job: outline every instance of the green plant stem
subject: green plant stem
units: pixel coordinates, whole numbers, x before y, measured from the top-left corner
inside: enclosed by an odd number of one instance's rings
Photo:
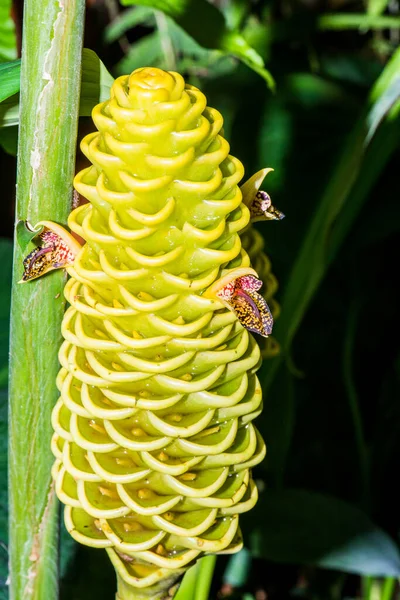
[[[365,576],[361,578],[362,598],[364,600],[368,600],[372,585],[373,579],[373,578],[369,576]]]
[[[171,38],[170,37],[168,29],[167,17],[163,12],[155,10],[154,13],[157,27],[159,32],[165,63],[167,70],[176,70],[176,65],[175,54]]]
[[[400,28],[400,17],[392,16],[379,16],[361,13],[360,14],[352,13],[337,13],[333,14],[327,14],[323,15],[318,18],[318,28],[322,30],[366,29],[383,29]]]
[[[396,585],[396,577],[387,577],[382,580],[377,579],[379,578],[367,577],[362,577],[362,584],[363,591],[362,596],[363,600],[393,600],[393,595],[395,591]]]
[[[198,572],[197,577],[195,591],[193,598],[193,600],[209,600],[209,593],[213,576],[214,571],[216,562],[216,555],[210,555],[202,558],[199,562]]]
[[[396,578],[392,577],[386,577],[383,583],[382,589],[381,600],[392,600],[396,585]]]
[[[174,600],[209,600],[209,594],[215,567],[217,557],[214,555],[208,555],[197,561],[196,564],[187,571],[184,577]]]
[[[194,591],[196,587],[196,583],[199,570],[199,561],[194,566],[190,567],[184,576],[174,600],[191,600],[193,596]]]
[[[176,598],[176,592],[178,588],[178,584],[174,575],[168,579],[162,580],[152,586],[149,586],[142,589],[134,587],[125,581],[117,572],[117,590],[116,600],[171,600]],[[186,600],[192,600],[190,594],[188,594],[180,597]]]
[[[51,429],[51,411],[57,398],[55,380],[59,368],[57,354],[61,341],[60,326],[65,304],[63,297],[64,274],[59,272],[25,285],[16,285],[22,274],[22,262],[26,250],[16,236],[14,247],[14,264],[11,318],[9,424],[10,592],[10,600],[56,600],[58,587],[57,578],[57,503],[50,473],[53,459],[50,449]],[[26,0],[24,4],[24,29],[21,74],[21,100],[18,159],[16,220],[28,220],[32,225],[44,219],[65,223],[69,212],[72,194],[79,101],[84,11],[84,0]]]

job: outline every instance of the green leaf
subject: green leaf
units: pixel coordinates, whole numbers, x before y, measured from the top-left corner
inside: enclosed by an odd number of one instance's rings
[[[110,98],[110,89],[114,81],[113,78],[95,52],[84,47],[82,57],[82,75],[81,92],[79,116],[90,116],[92,110],[95,105]]]
[[[248,580],[251,568],[251,561],[252,559],[250,551],[245,547],[239,552],[231,556],[229,560],[223,576],[223,582],[226,583],[235,588],[243,587]]]
[[[292,342],[329,268],[354,224],[373,186],[399,143],[400,133],[400,100],[394,100],[391,94],[389,103],[386,94],[398,79],[400,64],[400,50],[398,50],[383,71],[370,93],[366,106],[342,148],[337,165],[331,169],[329,178],[319,201],[309,214],[304,236],[293,249],[292,256],[296,257],[291,270],[287,276],[281,308],[282,312],[274,327],[274,334],[281,344],[282,354],[266,364],[263,385],[264,394],[268,394],[278,375],[283,360],[289,360]],[[286,413],[293,414],[294,409],[285,404],[279,412],[279,406],[272,410],[273,420],[269,416],[270,408],[267,402],[261,420],[267,442],[271,446],[270,440],[285,439],[287,448],[291,441],[288,437]],[[278,456],[270,465],[271,472],[280,474],[280,480],[284,475],[284,460],[279,458],[279,449]],[[310,173],[318,179],[319,156],[310,155]],[[293,236],[297,236],[298,223],[294,221]],[[321,150],[322,142],[320,136],[317,149]],[[287,222],[284,227],[290,226],[290,217]],[[279,205],[285,212],[285,205]],[[301,212],[307,211],[307,204]]]
[[[13,21],[10,16],[12,3],[11,0],[1,0],[0,5],[0,62],[14,60],[17,56],[15,26]]]
[[[150,64],[157,67],[158,61],[162,55],[162,50],[160,36],[158,31],[154,31],[154,32],[142,38],[131,47],[128,53],[116,66],[116,71],[119,76],[131,72],[137,68],[146,66]]]
[[[381,172],[389,157],[398,144],[398,136],[400,100],[392,98],[389,103],[385,95],[398,78],[397,70],[400,66],[400,48],[384,70],[371,92],[366,109],[355,126],[344,148],[338,164],[334,170],[312,220],[289,276],[282,303],[282,315],[276,324],[275,333],[287,353],[295,334],[322,279],[354,221],[373,184]],[[267,384],[271,382],[281,359],[275,359],[274,364],[269,372]]]
[[[12,127],[4,127],[0,128],[0,146],[9,154],[13,156],[17,156],[18,133],[18,129],[17,125]]]
[[[367,118],[370,128],[365,136],[364,157],[359,169],[357,181],[350,191],[351,197],[351,202],[346,202],[343,206],[341,216],[332,228],[330,242],[327,255],[327,267],[331,264],[359,214],[370,191],[385,167],[394,151],[399,147],[400,131],[400,99],[393,103],[385,118],[383,115],[389,104],[383,94],[376,103]],[[380,124],[374,132],[375,122]]]
[[[136,26],[140,24],[148,24],[154,22],[154,12],[152,8],[145,6],[138,6],[128,10],[118,15],[116,19],[105,28],[104,38],[106,43],[112,43],[116,41],[128,31]]]
[[[232,0],[223,7],[226,20],[229,27],[233,29],[237,28],[241,25],[250,9],[249,4],[247,0]]]
[[[321,69],[321,73],[331,79],[343,82],[347,82],[354,86],[359,86],[363,88],[369,89],[380,75],[382,69],[382,65],[376,58],[374,59],[362,55],[343,53],[335,53],[334,55],[327,53],[321,54],[319,58]]]
[[[205,0],[124,0],[121,3],[127,6],[134,5],[149,6],[164,13],[175,20],[182,28],[202,46],[209,49],[217,49],[235,56],[264,78],[270,88],[274,89],[274,81],[270,73],[265,69],[263,58],[252,48],[238,31],[229,29],[226,24],[223,14],[214,6]]]
[[[249,45],[255,49],[262,57],[266,62],[269,58],[271,53],[271,46],[273,39],[273,27],[268,23],[262,22],[252,13],[246,20],[242,29],[242,33]]]
[[[15,94],[0,103],[0,127],[7,127],[18,126],[19,122],[19,94]]]
[[[180,53],[191,56],[199,60],[205,60],[213,53],[204,48],[180,26],[172,19],[167,17],[166,19],[167,31],[173,45],[174,51],[176,54]],[[216,51],[215,54],[221,54]]]
[[[236,68],[237,62],[230,56],[218,50],[209,50],[203,47],[171,18],[158,11],[154,11],[148,8],[139,6],[122,14],[111,26],[118,25],[118,33],[126,30],[130,24],[136,25],[135,13],[143,9],[149,23],[151,14],[157,30],[141,38],[133,44],[126,55],[116,67],[116,72],[121,75],[132,71],[137,68],[151,64],[167,70],[172,69],[182,73],[186,73],[191,84],[198,85],[195,79],[197,72],[207,73],[207,78],[220,77]],[[166,44],[171,52],[165,51]],[[126,14],[129,18],[124,20]]]
[[[367,515],[355,506],[334,497],[309,491],[285,489],[279,492],[268,490],[262,495],[258,503],[251,513],[242,516],[242,529],[245,533],[250,530],[250,546],[256,555],[276,562],[315,565],[319,567],[364,575],[383,576],[400,576],[400,555],[397,545],[385,532],[372,523]]]
[[[207,72],[207,79],[218,78],[230,72],[236,68],[237,64],[234,58],[217,50],[208,50],[199,45],[189,34],[172,19],[165,16],[165,31],[164,35],[168,35],[176,58],[176,66],[174,69],[181,73],[188,73],[190,83],[199,86],[200,84],[193,79],[198,71]],[[163,55],[162,68],[171,68],[166,64],[164,51]]]
[[[19,92],[20,86],[20,74],[21,60],[16,60],[14,61],[0,64],[0,102]]]
[[[80,103],[79,116],[90,116],[92,110],[95,105],[108,99],[110,95],[110,89],[113,83],[114,79],[94,51],[84,48],[82,58],[82,77]],[[10,83],[7,90],[14,95],[5,95],[5,100],[0,103],[0,127],[11,127],[19,124],[19,74],[20,66],[18,60],[13,63],[9,63],[9,71],[8,75]]]
[[[229,32],[226,27],[223,14],[206,0],[123,0],[122,4],[126,6],[134,5],[147,6],[153,9],[162,11],[168,16],[172,18],[203,46],[212,49],[220,47],[222,38]]]
[[[376,16],[380,15],[384,12],[387,7],[388,3],[389,5],[389,0],[368,0],[367,5],[367,11],[369,15]]]

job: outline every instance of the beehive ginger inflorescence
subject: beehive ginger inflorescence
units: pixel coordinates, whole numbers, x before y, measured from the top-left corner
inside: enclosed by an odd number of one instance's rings
[[[223,138],[221,113],[207,106],[205,96],[175,73],[145,67],[115,81],[110,100],[93,108],[93,119],[98,131],[85,137],[80,146],[92,165],[76,175],[74,188],[90,202],[73,210],[68,227],[87,242],[81,247],[63,228],[43,221],[37,248],[26,258],[24,280],[32,279],[52,269],[66,267],[70,276],[64,292],[70,305],[62,323],[64,342],[60,350],[59,399],[53,413],[55,462],[53,472],[58,497],[65,505],[65,523],[72,536],[83,544],[106,549],[118,573],[118,598],[166,598],[187,567],[205,553],[232,553],[242,547],[238,516],[254,506],[257,496],[250,469],[264,458],[265,446],[252,421],[261,411],[261,390],[256,374],[260,361],[260,349],[250,332],[269,337],[274,319],[268,305],[276,286],[258,234],[249,229],[250,219],[280,219],[282,215],[259,188],[268,168],[258,173],[239,189],[244,170],[240,161],[229,155],[229,143]],[[248,245],[257,244],[260,252],[256,258],[266,272],[268,284],[260,295],[261,283],[240,240],[242,232]]]

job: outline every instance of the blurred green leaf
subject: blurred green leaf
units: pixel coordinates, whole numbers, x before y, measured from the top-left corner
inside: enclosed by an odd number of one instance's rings
[[[18,132],[18,126],[13,126],[11,127],[0,127],[0,145],[5,151],[7,153],[13,156],[17,156]]]
[[[122,4],[126,6],[136,5],[149,7],[155,10],[159,10],[163,12],[168,16],[172,18],[203,46],[207,48],[218,48],[223,37],[227,32],[224,18],[221,12],[205,0],[123,0]]]
[[[400,555],[397,545],[385,532],[372,523],[368,516],[356,507],[334,497],[309,491],[287,489],[277,492],[266,490],[251,513],[242,517],[242,529],[249,537],[249,544],[256,556],[277,562],[315,565],[322,568],[342,571],[348,573],[379,576],[400,576]]]
[[[398,70],[400,66],[400,50],[387,65],[369,95],[366,107],[350,134],[345,144],[341,146],[338,163],[332,168],[329,163],[324,164],[324,144],[330,142],[330,137],[325,134],[327,125],[331,122],[328,114],[320,126],[325,135],[316,129],[316,115],[312,120],[313,129],[305,140],[308,149],[304,160],[301,155],[294,161],[291,147],[293,122],[287,112],[281,111],[281,118],[290,122],[284,127],[287,143],[282,146],[277,140],[271,150],[272,155],[286,153],[292,161],[289,165],[296,168],[291,178],[300,173],[298,183],[314,191],[321,172],[330,176],[318,201],[310,206],[307,193],[302,193],[303,203],[293,203],[293,215],[281,204],[276,203],[288,216],[277,234],[282,238],[298,240],[289,254],[282,243],[282,253],[286,253],[286,265],[295,256],[295,261],[286,278],[287,282],[283,293],[282,312],[274,327],[274,334],[282,345],[282,354],[268,362],[264,367],[263,391],[272,400],[265,403],[264,411],[260,418],[262,431],[270,448],[278,440],[285,440],[285,445],[270,454],[269,469],[275,483],[281,482],[285,473],[285,457],[291,443],[286,414],[293,415],[296,408],[285,403],[280,410],[274,399],[277,393],[275,379],[282,380],[281,363],[289,358],[292,341],[305,317],[316,320],[315,328],[324,331],[331,315],[325,316],[325,322],[318,321],[323,315],[308,315],[309,307],[320,285],[354,223],[373,186],[399,143],[400,123],[399,112],[400,102],[392,97],[389,103],[386,94],[398,79]],[[317,379],[311,372],[320,370],[320,364],[309,365],[309,378]],[[277,165],[273,159],[270,164],[281,169],[287,164],[285,154]],[[332,120],[332,136],[342,126]],[[348,101],[344,95],[341,105],[349,107]],[[321,339],[322,348],[328,347],[328,341]],[[288,185],[288,180],[283,173],[283,185]],[[327,360],[327,356],[321,354],[321,360]],[[301,168],[305,170],[302,183]],[[332,117],[341,113],[337,109]],[[273,140],[263,141],[265,146]],[[299,134],[298,125],[295,130]]]
[[[254,15],[250,15],[246,21],[242,33],[249,44],[252,47],[260,54],[265,61],[269,59],[270,50],[273,34],[273,29],[268,23],[262,22]]]
[[[167,31],[173,45],[174,50],[176,54],[180,53],[193,56],[197,59],[205,59],[210,55],[210,51],[204,48],[180,26],[172,19],[167,17],[166,19]]]
[[[118,73],[125,73],[139,67],[149,65],[149,55],[152,59],[152,64],[167,70],[172,69],[185,74],[188,82],[198,86],[205,82],[198,80],[207,76],[207,79],[218,78],[233,71],[237,66],[235,59],[217,50],[209,50],[204,48],[172,19],[158,11],[156,21],[158,27],[157,31],[141,39],[132,46],[130,52],[117,67]],[[157,36],[154,43],[150,40],[154,40],[153,35]],[[166,46],[170,52],[164,51]]]
[[[8,98],[0,103],[0,127],[9,127],[18,126],[19,122],[19,93]]]
[[[239,58],[240,60],[264,79],[271,90],[275,90],[275,83],[270,73],[265,69],[263,60],[256,50],[249,45],[243,36],[235,32],[230,32],[225,35],[220,47],[223,51],[228,52]]]
[[[151,25],[154,20],[154,10],[149,6],[138,6],[125,11],[118,15],[118,17],[107,26],[104,33],[104,38],[107,43],[112,43],[116,41],[129,30],[140,24],[144,24],[148,25],[150,20]]]
[[[11,8],[12,4],[11,0],[1,0],[0,5],[0,62],[13,60],[17,58],[16,40],[14,23],[11,17]]]
[[[251,566],[251,561],[252,559],[250,551],[245,547],[239,552],[231,556],[223,576],[223,582],[226,583],[235,588],[239,588],[244,586],[249,578]]]
[[[151,64],[154,66],[158,66],[158,62],[162,56],[162,50],[160,36],[158,31],[154,31],[154,32],[142,38],[132,45],[128,53],[117,65],[115,69],[118,75],[122,75],[129,73],[137,68]]]
[[[343,150],[339,163],[334,171],[309,227],[289,277],[282,302],[282,315],[275,326],[275,333],[286,353],[314,294],[367,196],[388,158],[398,144],[398,135],[400,100],[390,102],[392,107],[389,112],[385,93],[398,78],[397,70],[400,66],[400,48],[385,69],[370,93],[367,108],[359,120]],[[375,135],[370,139],[370,125],[377,122],[381,123],[375,131]],[[275,359],[274,364],[269,373],[270,382],[280,359]],[[381,144],[385,145],[378,154],[377,149]]]
[[[236,29],[240,27],[246,15],[250,9],[249,2],[246,0],[230,0],[230,2],[223,6],[223,10],[226,20],[228,27],[232,29]]]
[[[21,63],[20,59],[14,61],[0,64],[0,102],[19,92],[20,84],[20,67]]]
[[[378,78],[382,70],[382,64],[377,58],[373,58],[347,53],[333,55],[327,52],[319,56],[320,67],[322,74],[341,82],[347,82],[353,85],[364,87],[369,89]]]
[[[270,73],[265,69],[263,59],[247,42],[239,32],[228,28],[223,15],[218,9],[206,0],[123,0],[122,4],[126,6],[135,5],[148,6],[161,11],[172,18],[192,37],[203,47],[211,49],[218,49],[235,56],[260,75],[267,83],[270,88],[274,88],[274,81]]]
[[[367,11],[369,15],[376,16],[380,15],[384,12],[387,7],[389,0],[368,0],[367,5]]]
[[[209,78],[220,77],[230,72],[235,69],[237,65],[235,60],[231,57],[218,50],[208,50],[199,45],[189,34],[172,19],[163,15],[165,22],[165,30],[159,33],[163,43],[163,36],[168,36],[170,45],[176,58],[176,67],[173,68],[181,73],[187,73],[187,78],[190,83],[201,86],[201,82],[196,79],[198,75]],[[160,65],[166,69],[171,68],[167,63],[162,42],[160,45],[161,54],[160,59]]]
[[[327,256],[327,266],[332,263],[340,247],[344,241],[367,198],[369,193],[394,151],[399,146],[400,132],[400,104],[398,100],[389,111],[385,120],[381,122],[375,134],[370,141],[362,163],[359,167],[357,181],[351,191],[351,202],[345,202],[340,217],[332,228]],[[369,131],[365,138],[367,141],[370,137]],[[378,114],[376,118],[380,120]]]

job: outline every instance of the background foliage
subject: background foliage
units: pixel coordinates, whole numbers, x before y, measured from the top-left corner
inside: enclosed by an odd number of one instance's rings
[[[400,17],[398,2],[383,0],[235,0],[124,0],[122,7],[116,0],[88,0],[85,46],[96,52],[84,51],[81,104],[81,133],[91,127],[88,116],[93,105],[107,96],[113,77],[147,64],[177,70],[206,93],[210,104],[222,111],[232,152],[242,160],[248,174],[267,165],[276,169],[268,178],[268,190],[275,204],[288,215],[283,222],[260,225],[279,282],[282,313],[274,331],[282,347],[281,356],[265,362],[260,375],[264,386],[264,411],[257,423],[267,442],[269,456],[254,472],[261,493],[257,508],[241,520],[247,549],[233,558],[219,557],[210,592],[194,582],[206,579],[207,564],[186,579],[179,600],[227,597],[245,600],[300,598],[320,600],[355,598],[390,600],[399,596],[395,581],[400,577],[398,467],[400,456],[400,369],[398,308],[400,300],[396,279],[400,217],[398,170],[400,154]],[[3,194],[0,253],[0,599],[7,598],[6,479],[6,400],[11,253],[18,112],[19,70],[18,54],[23,3],[0,0],[0,166]],[[104,553],[76,546],[65,534],[61,547],[62,599],[108,600],[113,596],[113,573]]]

